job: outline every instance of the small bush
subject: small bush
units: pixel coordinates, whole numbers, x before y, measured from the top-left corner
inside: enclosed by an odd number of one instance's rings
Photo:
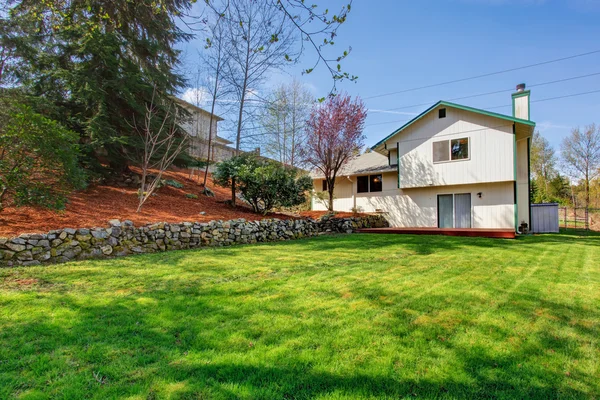
[[[190,193],[188,193],[184,196],[187,198],[192,199],[198,199],[198,195]]]
[[[13,99],[4,98],[0,100],[0,159],[0,212],[8,199],[12,201],[15,206],[38,205],[54,209],[64,209],[67,199],[67,195],[71,190],[85,187],[86,175],[78,163],[79,148],[78,143],[79,137],[76,133],[66,129],[55,121],[49,119],[33,111],[30,107],[20,104]]]
[[[165,181],[166,185],[180,189],[184,187],[184,185],[178,181],[176,180],[171,179]]]
[[[254,211],[265,214],[276,207],[293,207],[305,202],[307,192],[312,186],[312,179],[307,176],[300,176],[298,169],[287,167],[275,161],[257,157],[251,154],[244,154],[226,161],[219,163],[213,177],[216,184],[225,187],[231,187],[233,178],[235,178],[236,187],[240,192],[243,198],[252,206]]]

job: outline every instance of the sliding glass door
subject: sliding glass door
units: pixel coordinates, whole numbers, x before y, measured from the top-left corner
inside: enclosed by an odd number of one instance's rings
[[[455,210],[455,228],[471,228],[471,193],[465,194],[454,194]]]
[[[471,228],[471,196],[470,192],[465,194],[445,194],[437,196],[438,216],[438,228]]]
[[[438,195],[438,228],[454,228],[453,201],[453,194],[447,195]]]

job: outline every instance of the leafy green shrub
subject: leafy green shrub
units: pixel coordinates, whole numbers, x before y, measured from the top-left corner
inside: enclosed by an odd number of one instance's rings
[[[257,157],[251,154],[244,154],[218,164],[213,177],[215,184],[225,187],[231,187],[233,178],[235,181],[236,189],[240,191],[242,196],[252,207],[254,211],[265,214],[276,207],[291,207],[301,204],[306,201],[306,193],[312,186],[312,180],[307,176],[299,176],[299,171],[294,168],[287,167],[275,161]]]
[[[79,149],[78,145],[79,135],[66,129],[56,122],[36,113],[31,108],[4,97],[0,101],[0,161],[0,212],[6,204],[6,199],[11,199],[16,206],[37,205],[55,209],[63,209],[66,203],[66,196],[71,190],[85,187],[85,173],[78,164]]]
[[[165,181],[166,185],[181,189],[182,188],[185,186],[177,180],[170,179]]]
[[[188,193],[184,196],[187,198],[192,199],[198,199],[198,195],[190,193]]]

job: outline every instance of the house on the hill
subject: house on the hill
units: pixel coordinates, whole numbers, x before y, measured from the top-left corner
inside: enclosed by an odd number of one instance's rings
[[[530,188],[529,169],[531,137],[536,124],[530,120],[530,93],[522,83],[512,96],[513,116],[505,115],[443,101],[438,102],[373,146],[370,151],[354,159],[336,179],[334,209],[340,211],[383,212],[392,226],[401,227],[462,228],[497,228],[518,230],[523,221],[531,227],[529,194]],[[314,175],[314,190],[323,191],[327,188],[322,176]],[[326,204],[316,199],[312,201],[314,210],[326,210]]]
[[[176,99],[177,103],[186,109],[190,115],[181,125],[189,136],[188,152],[190,156],[201,159],[207,159],[208,153],[207,154],[209,134],[209,130],[211,119],[211,113],[203,109],[181,99]],[[213,138],[211,148],[211,161],[217,162],[229,159],[235,155],[236,150],[229,146],[233,142],[218,136],[218,122],[223,121],[223,118],[213,114],[212,123],[213,127],[212,130]]]

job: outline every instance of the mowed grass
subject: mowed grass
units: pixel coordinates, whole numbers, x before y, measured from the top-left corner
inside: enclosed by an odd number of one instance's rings
[[[325,237],[289,242],[168,253],[40,267],[0,269],[0,398],[42,399],[46,398],[207,399],[504,398],[599,398],[600,390],[600,236],[549,235],[506,240],[449,237],[357,234]]]

